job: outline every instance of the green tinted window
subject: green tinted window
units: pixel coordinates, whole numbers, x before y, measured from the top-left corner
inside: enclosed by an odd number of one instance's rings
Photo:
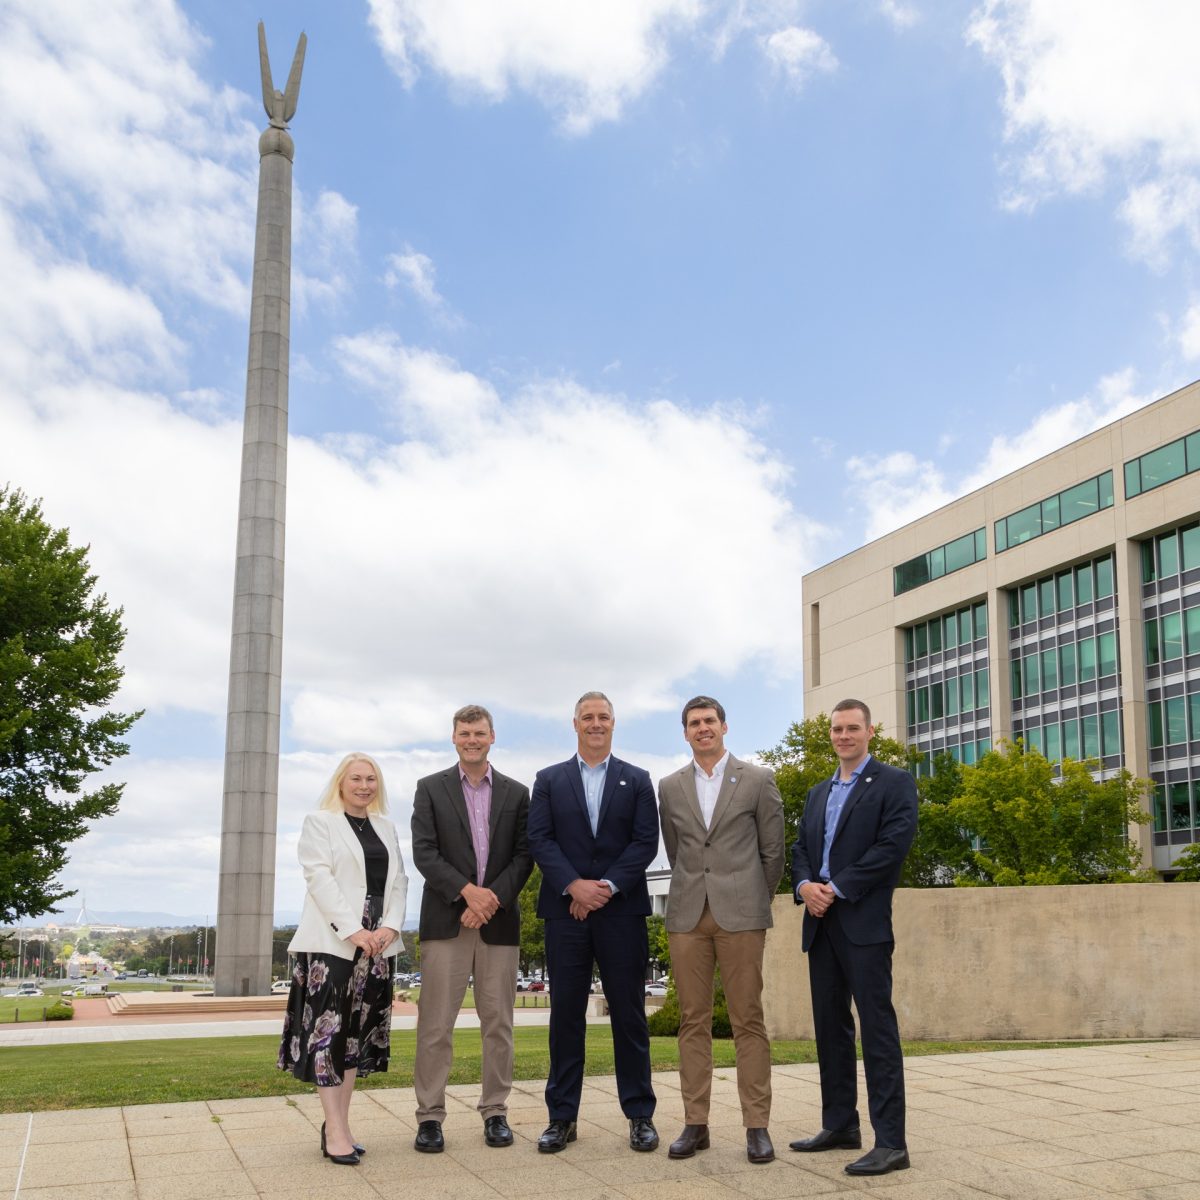
[[[969,609],[963,609],[958,612],[959,626],[959,645],[969,645],[972,640],[972,630],[971,613]]]
[[[1025,685],[1024,696],[1035,695],[1041,691],[1039,665],[1041,656],[1035,651],[1024,656],[1022,662],[1022,668]]]
[[[1176,533],[1173,531],[1160,536],[1157,540],[1159,571],[1160,578],[1178,574],[1179,570],[1179,564],[1178,541]]]
[[[910,627],[904,629],[905,657],[905,662],[911,664],[914,660],[914,630]]]
[[[1060,728],[1057,722],[1047,723],[1044,729],[1045,748],[1044,752],[1047,759],[1053,762],[1061,761],[1062,753]]]
[[[1099,672],[1101,678],[1115,675],[1117,670],[1116,643],[1116,635],[1112,631],[1099,635],[1098,642]]]
[[[908,727],[914,726],[916,721],[916,713],[915,690],[910,689],[906,693],[906,719]]]
[[[1060,522],[1060,497],[1056,495],[1043,501],[1041,505],[1041,531],[1044,533],[1059,527]]]
[[[974,638],[979,639],[987,638],[987,606],[986,602],[981,602],[974,605],[972,610],[974,625]]]
[[[946,573],[945,564],[945,547],[939,547],[929,552],[929,572],[932,579],[940,578]]]
[[[1073,583],[1074,575],[1070,569],[1056,576],[1057,608],[1059,612],[1066,611],[1074,607],[1074,592]]]
[[[1200,653],[1200,606],[1185,610],[1184,614],[1185,622],[1185,639],[1186,651],[1188,655]]]
[[[1119,713],[1114,710],[1101,713],[1101,738],[1104,757],[1116,756],[1121,754],[1121,743],[1119,729]]]
[[[1154,545],[1152,541],[1146,541],[1141,544],[1142,562],[1142,583],[1152,583],[1157,577],[1157,570],[1154,551]]]
[[[936,720],[944,716],[944,685],[941,681],[931,685],[931,717]]]
[[[1167,831],[1167,818],[1166,785],[1160,783],[1155,786],[1154,793],[1154,830],[1159,831]]]
[[[1095,594],[1098,599],[1111,596],[1114,590],[1113,579],[1113,562],[1110,556],[1095,561]]]
[[[1020,624],[1020,612],[1019,593],[1014,590],[1007,593],[1008,599],[1009,627],[1014,628]]]
[[[1169,785],[1169,790],[1171,814],[1171,825],[1173,829],[1185,829],[1191,827],[1191,819],[1189,798],[1188,794],[1189,788],[1187,782],[1174,782]]]
[[[1063,756],[1076,761],[1080,760],[1080,738],[1079,721],[1075,717],[1062,721],[1063,744],[1062,748]]]
[[[1061,494],[1059,502],[1062,524],[1066,524],[1090,515],[1099,509],[1098,479],[1091,479],[1066,490]]]
[[[1075,569],[1075,588],[1076,604],[1090,603],[1093,597],[1093,588],[1092,567],[1090,563],[1085,563]]]
[[[973,674],[968,671],[959,676],[960,692],[960,711],[965,714],[974,710],[974,697]]]
[[[1041,519],[1041,504],[1034,504],[1025,509],[1011,515],[1007,519],[1007,546],[1011,547],[1022,543],[1041,535],[1042,530]]]
[[[1088,715],[1081,718],[1083,741],[1082,751],[1084,759],[1096,759],[1100,757],[1099,727],[1099,719],[1097,715]]]
[[[915,627],[915,651],[918,659],[927,655],[929,651],[928,638],[928,626],[923,623]]]
[[[929,688],[925,686],[917,689],[917,716],[918,722],[924,722],[930,720]]]
[[[1200,691],[1188,695],[1190,738],[1194,741],[1200,741]]]
[[[1125,464],[1125,492],[1127,498],[1133,498],[1141,492],[1140,476],[1140,462],[1135,459]]]
[[[939,652],[942,648],[942,624],[940,619],[933,619],[928,624],[929,646],[931,652]]]
[[[1039,616],[1044,617],[1054,615],[1056,608],[1054,585],[1054,581],[1052,577],[1039,581]]]
[[[1099,508],[1104,509],[1112,506],[1114,502],[1113,479],[1113,472],[1110,470],[1099,476],[1097,480],[1099,499]]]
[[[1012,698],[1015,700],[1021,698],[1023,694],[1022,689],[1022,664],[1020,659],[1015,659],[1010,661],[1011,686]]]
[[[1144,622],[1145,646],[1145,661],[1148,666],[1156,665],[1160,661],[1159,632],[1157,618],[1149,617]]]
[[[959,710],[959,690],[957,677],[952,677],[946,680],[946,712],[948,716],[953,716],[958,714]]]
[[[1176,745],[1187,741],[1186,712],[1186,697],[1182,696],[1168,697],[1164,703],[1165,715],[1164,721],[1168,745]]]
[[[994,523],[994,542],[997,553],[1008,549],[1007,530],[1007,519],[1002,519]]]
[[[1031,583],[1021,587],[1020,595],[1021,617],[1023,623],[1036,620],[1037,616],[1036,606],[1037,596],[1036,584]]]
[[[1057,668],[1057,651],[1052,647],[1041,652],[1041,672],[1042,690],[1047,691],[1052,690],[1058,687]]]
[[[942,619],[943,627],[943,641],[946,648],[951,649],[957,645],[957,617],[953,614],[948,614]]]
[[[1181,534],[1183,569],[1189,571],[1200,567],[1200,524],[1193,524],[1181,530]],[[1200,457],[1200,449],[1196,452]]]
[[[1181,613],[1170,613],[1163,616],[1161,623],[1162,657],[1164,661],[1168,661],[1181,658],[1183,654],[1183,629]]]
[[[1079,676],[1080,682],[1088,682],[1096,679],[1097,669],[1096,640],[1092,638],[1084,638],[1077,643],[1079,666]]]
[[[977,758],[981,758],[991,750],[991,742],[990,738],[984,738],[978,740],[976,744]]]
[[[1186,473],[1185,444],[1184,438],[1142,456],[1140,462],[1141,470],[1142,490],[1146,491],[1181,477]]]
[[[944,547],[945,555],[945,569],[947,573],[961,569],[977,561],[976,554],[975,538],[973,532],[949,543]]]
[[[1200,430],[1187,436],[1185,440],[1187,469],[1189,472],[1200,470]]]
[[[1076,662],[1076,649],[1075,644],[1070,642],[1061,644],[1059,648],[1060,684],[1065,687],[1077,683]]]
[[[975,673],[975,689],[976,709],[989,708],[989,672],[987,668],[980,668]]]
[[[1034,726],[1026,729],[1025,739],[1027,748],[1031,750],[1035,750],[1041,753],[1043,749],[1043,742],[1042,731],[1039,726]]]
[[[1160,702],[1154,701],[1147,704],[1149,744],[1151,748],[1161,748],[1164,743],[1164,731],[1162,706]]]

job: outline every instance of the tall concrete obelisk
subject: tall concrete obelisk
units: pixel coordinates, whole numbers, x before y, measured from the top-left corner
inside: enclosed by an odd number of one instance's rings
[[[270,122],[259,141],[260,162],[238,525],[227,722],[214,992],[220,996],[265,994],[270,987],[280,723],[289,357],[292,160],[295,146],[285,126],[296,111],[307,38],[301,33],[284,93],[273,88],[263,23],[258,28],[264,106]]]

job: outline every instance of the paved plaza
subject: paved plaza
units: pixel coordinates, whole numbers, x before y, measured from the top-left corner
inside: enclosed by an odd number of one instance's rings
[[[689,1161],[670,1161],[664,1148],[683,1123],[677,1076],[672,1072],[655,1076],[659,1105],[656,1121],[665,1145],[652,1155],[630,1152],[612,1077],[590,1077],[585,1087],[578,1141],[556,1156],[538,1155],[534,1142],[546,1122],[540,1082],[519,1083],[513,1092],[510,1119],[518,1140],[512,1149],[492,1150],[483,1145],[474,1086],[452,1086],[443,1155],[416,1154],[413,1092],[405,1088],[364,1091],[355,1098],[355,1132],[369,1152],[357,1168],[324,1163],[318,1147],[319,1103],[314,1095],[112,1108],[0,1116],[0,1189],[15,1200],[199,1200],[230,1197],[414,1200],[553,1197],[557,1200],[690,1200],[707,1197],[846,1197],[877,1190],[889,1200],[1067,1200],[1114,1196],[1140,1200],[1196,1200],[1200,1195],[1200,1040],[919,1057],[907,1059],[911,1169],[876,1179],[852,1179],[841,1170],[854,1151],[801,1155],[788,1151],[787,1141],[819,1127],[819,1094],[816,1065],[777,1066],[774,1072],[774,1164],[755,1167],[746,1162],[733,1071],[720,1069],[714,1088],[713,1146]]]

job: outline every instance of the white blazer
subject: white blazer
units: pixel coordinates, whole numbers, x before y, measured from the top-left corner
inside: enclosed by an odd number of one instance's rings
[[[305,816],[298,846],[298,857],[305,878],[307,890],[300,923],[288,947],[290,951],[328,954],[352,960],[357,948],[346,939],[362,928],[362,913],[367,893],[365,858],[359,841],[342,811],[319,810]],[[371,813],[369,822],[388,852],[389,862],[384,892],[381,925],[401,931],[405,915],[408,881],[404,868],[395,825],[385,817]],[[399,935],[384,954],[391,957],[404,948]]]

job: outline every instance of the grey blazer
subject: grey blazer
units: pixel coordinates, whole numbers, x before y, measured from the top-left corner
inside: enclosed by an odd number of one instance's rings
[[[743,762],[730,754],[709,829],[704,824],[695,784],[693,761],[659,781],[660,824],[672,874],[665,921],[669,932],[687,932],[696,927],[706,902],[720,927],[728,931],[770,928],[772,924],[771,902],[784,868],[784,819],[782,802],[772,770]]]

